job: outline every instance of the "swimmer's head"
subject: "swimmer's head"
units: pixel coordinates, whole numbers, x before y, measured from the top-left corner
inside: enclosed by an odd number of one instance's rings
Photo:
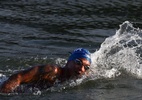
[[[89,51],[85,49],[81,48],[77,48],[79,49],[75,49],[71,54],[68,60],[69,61],[75,60],[80,58],[84,58],[90,62],[90,65],[92,61],[91,60],[91,55]]]

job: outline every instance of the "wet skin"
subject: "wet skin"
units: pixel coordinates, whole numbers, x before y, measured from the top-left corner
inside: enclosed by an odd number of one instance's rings
[[[68,80],[72,78],[77,78],[85,74],[89,68],[90,64],[91,63],[87,60],[83,58],[82,58],[71,61],[68,61],[64,68],[54,65],[48,65],[36,66],[26,70],[22,71],[19,72],[10,76],[8,80],[7,80],[1,85],[0,90],[1,93],[9,93],[14,91],[19,85],[24,84],[32,84],[34,86],[40,87],[44,85],[41,83],[48,84],[50,88],[50,86],[54,85],[54,83],[57,79],[61,82]]]

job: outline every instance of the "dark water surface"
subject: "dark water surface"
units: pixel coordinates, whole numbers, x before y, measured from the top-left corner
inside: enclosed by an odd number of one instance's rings
[[[12,73],[16,70],[25,69],[28,67],[38,64],[52,63],[56,63],[57,59],[67,59],[69,53],[76,48],[81,47],[86,48],[93,53],[100,48],[100,46],[106,38],[111,36],[115,34],[118,29],[120,24],[127,20],[133,23],[134,26],[137,27],[142,28],[142,0],[1,0],[0,3],[0,72],[5,75],[8,75]],[[13,95],[7,96],[1,95],[0,99],[4,100],[8,99],[13,100],[18,99],[22,100],[26,99],[27,100],[31,99],[40,100],[78,100],[141,100],[142,98],[141,94],[142,90],[142,80],[135,79],[131,78],[126,80],[128,78],[120,78],[120,79],[97,81],[94,80],[86,82],[78,86],[73,87],[62,91],[49,92],[49,91],[36,96],[31,94]],[[61,64],[62,61],[58,63]]]

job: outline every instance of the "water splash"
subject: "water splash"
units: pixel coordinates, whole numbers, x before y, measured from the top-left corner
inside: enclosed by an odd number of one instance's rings
[[[62,67],[64,67],[67,62],[67,60],[62,58],[57,58],[55,61],[55,63],[61,66]]]
[[[6,79],[7,81],[7,77],[5,75],[1,74],[0,75],[0,86]]]
[[[106,38],[106,39],[101,45],[100,49],[94,53],[92,55],[92,59],[93,61],[92,66],[92,70],[94,74],[94,77],[98,77],[111,78],[118,76],[122,74],[122,71],[120,70],[124,70],[128,73],[137,77],[138,78],[142,78],[142,40],[142,30],[141,30],[138,28],[134,28],[132,24],[130,22],[126,21],[121,25],[120,24],[120,29],[115,32],[117,33],[113,36]]]

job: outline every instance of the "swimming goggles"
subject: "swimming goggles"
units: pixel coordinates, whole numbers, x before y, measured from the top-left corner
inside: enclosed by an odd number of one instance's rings
[[[76,59],[75,62],[77,65],[84,66],[85,70],[89,70],[90,68],[91,67],[87,65],[83,65],[83,63],[80,59]]]

